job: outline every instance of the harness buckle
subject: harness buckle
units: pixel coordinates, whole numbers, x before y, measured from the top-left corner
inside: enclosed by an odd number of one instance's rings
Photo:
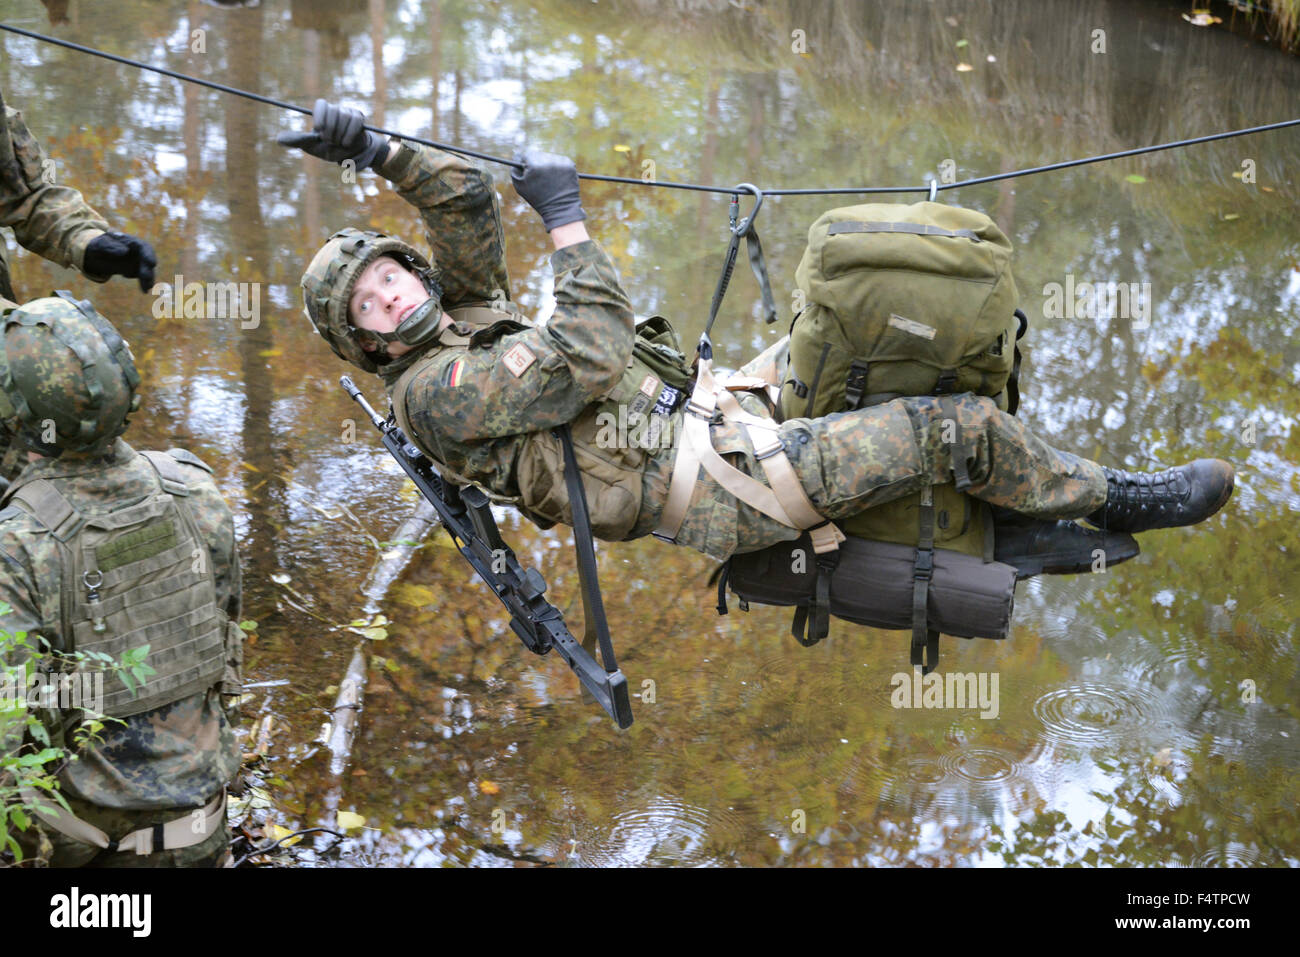
[[[685,403],[685,411],[699,418],[707,420],[711,420],[714,409],[700,404],[695,401],[694,395]]]
[[[760,449],[755,445],[755,459],[760,461],[784,452],[784,444],[774,435],[770,435],[771,444]]]
[[[955,393],[957,389],[958,377],[955,369],[948,369],[942,371],[937,381],[932,394],[937,395],[945,395]]]
[[[934,559],[933,548],[917,549],[917,556],[915,560],[913,574],[914,579],[930,581],[933,577]]]

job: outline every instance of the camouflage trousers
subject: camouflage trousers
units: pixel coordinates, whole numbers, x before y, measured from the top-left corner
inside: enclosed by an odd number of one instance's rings
[[[207,839],[188,847],[141,855],[132,850],[111,853],[61,834],[47,825],[39,825],[48,845],[30,830],[20,836],[25,858],[46,857],[49,866],[63,868],[118,868],[223,867],[229,859],[230,831],[224,823]],[[98,807],[65,792],[65,797],[74,815],[100,829],[111,839],[121,839],[133,831],[187,817],[203,806],[158,810],[127,810]]]
[[[921,491],[925,486],[953,481],[954,428],[938,397],[915,397],[813,419],[791,419],[782,424],[778,435],[806,494],[820,513],[833,520],[844,519],[866,509]],[[1080,518],[1098,509],[1106,500],[1107,484],[1099,464],[1051,447],[1028,431],[1022,422],[999,410],[993,400],[967,393],[952,397],[971,482],[968,495],[1040,519]],[[702,469],[677,541],[718,560],[798,538],[800,533],[735,498]],[[744,428],[716,420],[710,428],[715,449],[731,464],[766,484],[764,473]],[[665,455],[645,475],[642,513],[632,535],[649,533],[656,526],[671,476],[671,456]]]

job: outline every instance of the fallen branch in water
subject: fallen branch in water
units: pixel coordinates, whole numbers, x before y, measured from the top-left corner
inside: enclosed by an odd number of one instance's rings
[[[331,827],[336,820],[341,793],[341,776],[350,756],[358,715],[361,710],[368,676],[368,642],[364,639],[357,642],[345,673],[340,682],[330,721],[322,733],[322,739],[331,754],[330,772],[335,781],[325,799],[326,818],[322,818],[322,826]],[[360,590],[367,600],[362,613],[367,616],[374,616],[392,584],[399,578],[424,539],[437,522],[435,510],[427,501],[420,501],[407,519],[393,535],[393,545],[381,554]]]

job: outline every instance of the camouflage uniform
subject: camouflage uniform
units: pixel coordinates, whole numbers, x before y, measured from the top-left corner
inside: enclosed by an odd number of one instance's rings
[[[223,790],[239,769],[240,757],[232,726],[238,711],[224,709],[217,687],[105,726],[102,743],[83,752],[59,774],[60,787],[74,813],[114,838],[142,827],[177,819],[202,806]],[[57,652],[63,650],[60,601],[61,552],[40,521],[15,505],[0,511],[0,598],[14,610],[0,622],[4,630],[42,636]],[[80,512],[103,512],[123,501],[137,501],[160,487],[153,466],[120,438],[107,456],[46,458],[27,466],[22,479],[50,479]],[[217,603],[231,620],[239,620],[241,586],[232,515],[205,468],[180,463],[191,491],[187,500],[206,543],[215,579]],[[187,848],[142,856],[130,851],[101,856],[99,850],[47,829],[54,846],[54,866],[80,866],[96,858],[102,866],[160,866],[212,862],[224,854],[230,837],[223,827],[208,840]],[[59,713],[41,713],[52,735],[61,735]]]
[[[416,444],[456,474],[515,502],[537,494],[520,486],[519,465],[550,429],[573,420],[618,381],[628,363],[634,340],[634,315],[611,261],[595,242],[588,240],[553,253],[556,308],[548,323],[505,335],[484,346],[448,347],[436,342],[390,362],[379,371],[391,393],[403,372],[421,363],[406,381],[406,406]],[[951,479],[951,447],[942,440],[944,417],[935,398],[910,398],[823,418],[789,420],[779,428],[783,445],[808,497],[826,517],[837,519]],[[421,214],[444,292],[443,309],[509,298],[499,211],[489,176],[450,154],[405,144],[378,169]],[[962,430],[976,457],[968,462],[972,496],[1039,518],[1082,517],[1105,503],[1107,485],[1101,466],[1047,446],[986,398],[965,394],[954,398]],[[739,502],[702,470],[677,541],[719,559],[799,537],[799,532]],[[647,535],[658,525],[676,453],[676,445],[650,450],[644,459],[639,510],[628,539]],[[729,463],[767,484],[746,431],[715,416],[711,428],[714,447]],[[680,436],[681,406],[671,413],[671,436]],[[756,413],[758,399],[741,398]],[[548,494],[564,495],[562,483]]]
[[[98,212],[89,206],[77,190],[46,181],[48,157],[25,125],[21,112],[4,104],[1,92],[0,102],[4,115],[4,124],[0,129],[0,226],[12,227],[16,238],[23,247],[58,265],[75,268],[94,281],[103,282],[106,278],[86,274],[83,265],[87,245],[111,228]],[[0,478],[11,479],[22,469],[21,448],[13,449],[13,437],[0,425]],[[0,309],[18,304],[11,282],[5,242],[0,241]]]
[[[74,759],[55,771],[74,820],[61,823],[75,832],[78,818],[115,843],[144,829],[143,847],[158,846],[157,825],[173,825],[160,835],[171,849],[148,854],[104,849],[60,832],[57,821],[43,822],[55,865],[148,866],[212,862],[227,856],[228,832],[216,806],[240,765],[234,734],[243,636],[237,626],[242,591],[232,515],[201,460],[179,449],[151,460],[119,438],[138,403],[139,376],[127,343],[88,302],[53,296],[4,312],[0,362],[0,413],[43,458],[28,464],[0,503],[0,599],[10,609],[0,625],[9,634],[24,633],[35,650],[20,647],[5,656],[50,681],[65,668],[44,654],[96,652],[115,658],[133,647],[149,645],[147,663],[154,669],[141,688],[130,688],[114,675],[103,676],[99,709],[120,719],[107,721],[97,740],[82,749],[69,730],[83,717],[76,702],[34,704],[51,745],[76,752]],[[21,739],[0,742],[8,755],[25,746]],[[229,711],[223,710],[222,692],[230,693]],[[27,831],[29,852],[36,836]]]
[[[12,227],[19,242],[23,247],[61,266],[73,267],[94,281],[103,282],[106,278],[86,274],[83,266],[86,248],[95,238],[109,230],[109,224],[87,204],[78,190],[46,181],[47,160],[45,152],[26,127],[20,112],[4,104],[1,94],[5,123],[0,129],[0,226]],[[0,243],[0,295],[9,300],[13,299],[3,247]]]

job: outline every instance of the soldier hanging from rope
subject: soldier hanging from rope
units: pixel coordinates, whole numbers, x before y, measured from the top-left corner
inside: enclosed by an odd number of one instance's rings
[[[659,326],[639,329],[610,259],[586,232],[576,169],[569,159],[528,151],[513,179],[516,190],[539,214],[554,244],[555,312],[545,326],[536,326],[510,303],[499,209],[489,174],[444,151],[385,139],[363,128],[363,115],[318,101],[312,132],[280,134],[279,142],[331,162],[351,161],[384,177],[421,213],[431,257],[401,239],[351,228],[335,234],[316,255],[302,279],[307,315],[338,356],[383,379],[404,432],[454,480],[478,484],[543,527],[572,521],[555,427],[570,423],[597,538],[626,541],[653,533],[721,560],[795,539],[807,528],[834,547],[832,522],[952,479],[964,467],[968,495],[1046,524],[1080,517],[1120,534],[1198,523],[1222,508],[1233,488],[1233,469],[1221,460],[1202,460],[1152,475],[1121,472],[1047,445],[988,398],[972,395],[904,398],[825,418],[772,422],[757,397],[742,392],[707,409],[688,399],[685,361],[673,370],[644,361],[664,344]],[[667,417],[674,440],[664,448],[600,441],[600,413],[639,403]],[[944,434],[945,406],[954,409],[969,457],[958,463]],[[684,433],[703,429],[708,441],[682,456]],[[1061,535],[1088,535],[1082,526],[1063,521]],[[1053,544],[1053,536],[1030,535],[1026,547]]]

